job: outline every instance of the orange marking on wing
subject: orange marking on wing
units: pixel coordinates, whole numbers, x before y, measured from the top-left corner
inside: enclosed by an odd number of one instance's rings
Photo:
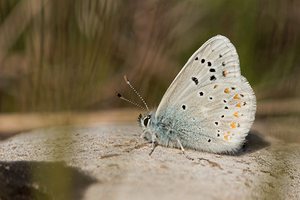
[[[227,134],[230,134],[230,131],[227,131]]]
[[[227,135],[223,137],[226,138],[224,139],[228,140],[228,135]]]
[[[226,93],[230,93],[229,88],[227,88],[223,91]]]
[[[229,125],[233,128],[236,128],[236,122],[234,122]]]
[[[240,112],[237,112],[233,114],[234,116],[238,118],[239,117],[238,114]]]
[[[235,99],[240,99],[238,96],[238,94],[236,94],[234,98]]]
[[[227,75],[227,71],[223,71],[223,76],[226,77]]]
[[[219,85],[214,85],[214,88],[217,88],[218,86]]]
[[[235,106],[237,107],[241,107],[241,103],[240,103]]]

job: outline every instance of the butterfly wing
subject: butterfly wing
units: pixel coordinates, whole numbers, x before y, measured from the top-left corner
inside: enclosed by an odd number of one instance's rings
[[[240,74],[239,59],[235,48],[226,37],[218,35],[210,39],[195,52],[174,80],[166,92],[161,101],[156,112],[156,118],[172,124],[173,129],[175,129],[182,144],[185,146],[196,149],[214,152],[220,152],[233,151],[237,150],[244,141],[245,137],[249,131],[253,122],[256,109],[256,103],[255,96],[252,89],[246,79]]]
[[[241,77],[239,63],[238,55],[235,48],[229,40],[223,36],[219,35],[210,39],[199,48],[191,57],[173,81],[164,95],[157,109],[156,115],[159,115],[160,111],[165,109],[169,106],[170,107],[179,101],[181,96],[187,95],[190,91],[195,89],[194,85],[201,87],[214,82],[233,81],[241,81]],[[188,78],[191,81],[187,81]]]

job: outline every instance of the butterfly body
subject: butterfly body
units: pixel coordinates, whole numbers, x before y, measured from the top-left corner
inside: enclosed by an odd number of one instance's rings
[[[149,141],[164,146],[177,148],[184,147],[197,150],[217,153],[230,152],[235,152],[242,146],[254,120],[256,108],[256,99],[252,89],[248,82],[240,73],[239,61],[237,53],[234,47],[226,37],[218,35],[210,39],[198,49],[179,73],[170,86],[163,97],[157,109],[140,117],[139,121],[143,129],[143,137]]]

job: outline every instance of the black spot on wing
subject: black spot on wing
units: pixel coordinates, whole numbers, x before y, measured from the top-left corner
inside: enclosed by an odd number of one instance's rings
[[[210,77],[210,81],[215,81],[217,79],[214,75]]]
[[[197,78],[196,77],[192,77],[192,81],[194,81],[197,86],[198,84],[199,83]]]

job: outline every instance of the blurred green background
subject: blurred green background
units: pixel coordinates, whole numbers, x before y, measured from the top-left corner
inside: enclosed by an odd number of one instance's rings
[[[300,1],[272,0],[258,1],[221,0],[207,1],[187,0],[183,1],[175,0],[133,0],[129,1],[118,0],[0,0],[0,112],[91,111],[131,106],[115,97],[115,91],[119,91],[130,99],[137,99],[123,81],[123,75],[127,74],[132,83],[152,107],[157,106],[168,86],[191,55],[209,38],[218,34],[226,35],[236,47],[240,58],[242,74],[247,77],[256,92],[258,100],[299,98],[300,94],[299,66],[300,40],[300,16],[299,12]]]

